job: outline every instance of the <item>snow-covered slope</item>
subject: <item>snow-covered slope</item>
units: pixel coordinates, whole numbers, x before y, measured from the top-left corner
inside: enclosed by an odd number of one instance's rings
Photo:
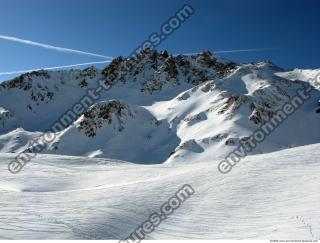
[[[0,105],[9,115],[9,119],[7,118],[0,127],[0,132],[3,133],[19,127],[29,131],[43,131],[49,128],[52,123],[66,111],[71,108],[73,104],[79,101],[81,97],[86,94],[86,88],[91,88],[96,86],[95,82],[99,76],[99,72],[94,68],[90,68],[82,71],[78,70],[68,71],[58,71],[54,72],[40,71],[24,74],[17,78],[0,84]],[[81,85],[81,80],[86,80],[91,85],[85,86]],[[0,110],[0,117],[2,112]]]
[[[173,56],[165,51],[159,53],[155,51],[145,50],[134,59],[119,57],[103,70],[92,68],[81,70],[50,72],[41,71],[25,74],[13,80],[0,84],[0,152],[18,152],[26,149],[28,141],[38,136],[47,129],[84,96],[101,82],[111,88],[102,92],[92,105],[75,117],[75,121],[56,133],[56,139],[48,144],[42,152],[47,153],[118,159],[139,163],[171,163],[210,160],[222,157],[234,149],[264,123],[273,117],[280,108],[290,100],[309,78],[314,77],[317,71],[286,71],[267,61],[248,64],[239,64],[219,58],[207,51],[191,56]],[[252,153],[263,153],[292,147],[320,142],[320,117],[318,103],[320,91],[316,89],[311,92],[311,98],[270,135],[266,141],[255,149]]]
[[[318,89],[320,89],[320,77],[319,75],[320,69],[313,69],[315,70],[309,69],[294,69],[294,70],[283,72],[276,73],[276,75],[293,81],[298,80],[300,80],[308,82],[312,85],[313,85]]]
[[[217,171],[217,161],[206,161],[182,166],[165,164],[159,165],[140,165],[105,159],[49,155],[40,155],[30,162],[24,170],[14,175],[7,172],[7,163],[13,158],[13,154],[0,154],[0,188],[1,204],[0,239],[122,239],[128,236],[137,226],[141,224],[154,212],[159,212],[161,205],[169,199],[184,184],[190,184],[196,192],[161,223],[151,234],[147,235],[147,239],[307,239],[320,239],[320,233],[320,178],[319,162],[320,152],[320,144],[315,144],[262,155],[249,156],[235,167],[233,171],[225,176]]]
[[[159,121],[145,108],[126,104],[116,101],[101,101],[89,108],[80,119],[57,135],[57,137],[49,146],[47,152],[53,152],[57,154],[82,155],[90,157],[101,157],[114,158],[139,163],[161,163],[166,160],[171,151],[175,149],[179,144],[179,139],[175,133],[170,130],[169,123],[165,120]]]

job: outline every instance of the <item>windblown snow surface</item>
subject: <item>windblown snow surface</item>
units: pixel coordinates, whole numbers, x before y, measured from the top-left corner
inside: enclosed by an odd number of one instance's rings
[[[227,175],[220,174],[216,168],[218,161],[190,163],[182,166],[169,164],[155,165],[139,165],[115,160],[51,155],[39,155],[19,174],[13,175],[7,172],[7,164],[13,156],[12,154],[1,154],[0,191],[1,198],[0,227],[0,239],[121,239],[127,237],[136,227],[144,222],[152,212],[158,212],[162,203],[166,202],[183,184],[190,184],[196,192],[149,235],[146,239],[320,239],[320,172],[319,167],[320,143],[266,154],[250,156],[242,161]]]

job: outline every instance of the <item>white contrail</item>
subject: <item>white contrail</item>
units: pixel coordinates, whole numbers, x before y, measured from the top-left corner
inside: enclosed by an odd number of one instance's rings
[[[74,67],[90,65],[96,64],[100,64],[107,63],[111,62],[111,60],[104,60],[106,61],[92,62],[82,63],[69,65],[61,66],[51,67],[47,67],[35,69],[25,70],[21,70],[5,72],[0,72],[0,76],[5,75],[12,75],[25,73],[34,71],[45,70],[50,70],[61,69]]]
[[[212,52],[217,53],[230,53],[245,52],[256,52],[263,51],[272,50],[275,48],[258,48],[260,49],[256,48],[258,49],[246,49],[230,50],[214,51]]]
[[[42,43],[24,39],[19,38],[11,36],[1,35],[0,34],[0,39],[6,40],[10,41],[24,44],[29,45],[35,46],[47,49],[49,49],[61,52],[73,53],[82,55],[93,56],[102,58],[113,59],[113,57],[103,55],[94,53],[88,52],[72,49],[60,47]]]
[[[257,48],[255,49],[243,49],[229,50],[225,50],[213,51],[214,54],[225,53],[229,53],[246,52],[256,52],[269,50],[273,50],[276,48]],[[182,55],[195,55],[200,53],[185,53]]]

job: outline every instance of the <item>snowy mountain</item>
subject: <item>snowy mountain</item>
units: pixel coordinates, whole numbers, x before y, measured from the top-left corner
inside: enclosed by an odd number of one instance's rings
[[[54,71],[39,71],[25,74],[17,78],[0,84],[0,152],[9,153],[17,153],[25,150],[32,151],[31,141],[39,137],[46,131],[52,131],[52,125],[57,121],[84,97],[88,96],[88,91],[96,90],[102,84],[109,87],[99,92],[93,103],[87,106],[71,120],[58,130],[54,130],[55,139],[47,143],[42,153],[118,159],[138,163],[186,163],[190,161],[203,161],[221,158],[235,149],[240,142],[246,141],[251,134],[275,116],[282,107],[295,97],[298,89],[303,89],[308,79],[316,77],[317,71],[291,70],[284,70],[267,61],[255,63],[236,63],[220,58],[206,50],[193,56],[180,55],[174,56],[165,51],[157,52],[146,49],[134,58],[117,57],[112,63],[102,70],[92,67],[82,70]],[[264,141],[251,153],[263,153],[320,142],[320,115],[317,111],[320,94],[319,88],[315,83],[311,83],[314,87],[308,100],[287,119]]]
[[[44,71],[31,72],[0,84],[0,192],[2,209],[0,213],[0,239],[125,239],[154,212],[161,212],[162,206],[184,185],[192,186],[194,193],[170,215],[163,215],[156,229],[145,236],[146,239],[320,239],[319,204],[320,109],[319,70],[285,70],[268,61],[253,63],[237,63],[223,59],[207,51],[194,55],[172,55],[165,51],[160,52],[145,50],[135,58],[117,57],[104,70],[92,67],[82,70]],[[242,145],[247,145],[260,137],[253,137],[272,124],[274,128],[227,174],[219,173],[218,166],[224,158]],[[8,164],[22,151],[36,155],[19,173],[13,174],[8,171]],[[34,141],[42,143],[41,151]],[[42,140],[48,134],[52,139]]]

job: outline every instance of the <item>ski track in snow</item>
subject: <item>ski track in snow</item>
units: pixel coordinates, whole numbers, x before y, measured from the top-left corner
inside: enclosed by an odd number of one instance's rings
[[[149,235],[146,239],[320,239],[320,211],[319,207],[320,195],[320,173],[319,169],[320,143],[266,154],[250,156],[242,161],[227,175],[220,174],[217,169],[218,161],[211,161],[174,165],[170,164],[154,165],[140,165],[114,160],[66,156],[39,155],[18,174],[12,175],[7,170],[7,165],[13,154],[0,154],[0,194],[1,198],[0,239],[120,239],[128,236],[135,228],[146,220],[152,212],[159,212],[160,206],[170,198],[183,184],[189,184],[195,189],[195,193]]]

